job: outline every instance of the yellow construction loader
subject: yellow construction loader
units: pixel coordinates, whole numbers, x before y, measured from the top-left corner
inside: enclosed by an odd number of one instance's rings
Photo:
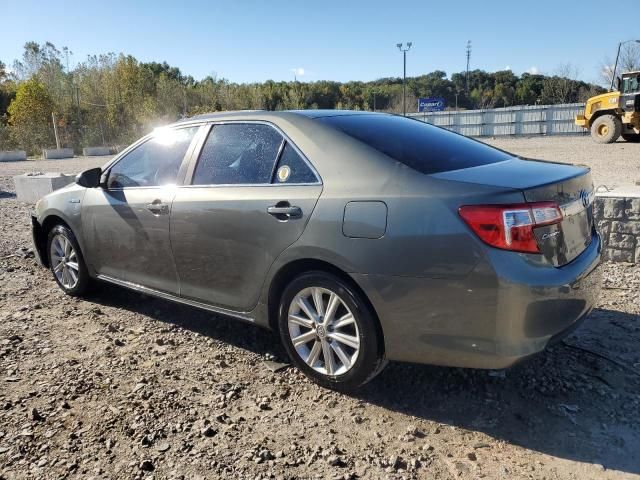
[[[640,71],[623,73],[618,82],[618,90],[595,96],[589,99],[586,104],[584,114],[576,116],[575,123],[590,130],[592,138],[599,143],[613,143],[620,137],[629,142],[640,142]]]

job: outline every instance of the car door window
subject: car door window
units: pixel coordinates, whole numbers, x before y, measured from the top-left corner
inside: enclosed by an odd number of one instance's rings
[[[301,184],[316,183],[319,181],[311,168],[293,146],[287,142],[283,150],[277,165],[276,173],[272,183],[281,184]]]
[[[118,188],[160,186],[175,183],[183,159],[195,134],[199,127],[176,129],[162,129],[146,142],[140,145],[120,159],[110,170],[107,183],[109,189]]]
[[[193,185],[258,184],[269,184],[277,155],[283,140],[282,136],[272,127],[262,124],[220,124],[213,127],[202,149],[194,174]]]

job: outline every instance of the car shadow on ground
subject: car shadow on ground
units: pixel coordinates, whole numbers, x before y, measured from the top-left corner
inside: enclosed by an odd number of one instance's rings
[[[637,454],[640,433],[636,424],[638,409],[632,400],[640,385],[638,373],[623,367],[625,363],[607,360],[608,350],[602,357],[588,348],[592,339],[610,337],[612,330],[637,323],[638,316],[615,311],[596,309],[583,327],[567,339],[526,362],[504,372],[498,372],[395,363],[391,363],[381,375],[352,396],[373,405],[414,417],[470,431],[482,432],[493,438],[552,456],[596,465],[600,468],[640,474],[640,458]],[[87,300],[100,304],[123,308],[206,336],[258,354],[271,354],[281,361],[286,361],[286,355],[276,335],[259,327],[193,308],[146,296],[107,285]],[[626,335],[633,351],[637,350],[638,332],[634,326],[635,337]],[[433,431],[422,432],[426,435],[438,435],[442,428],[434,427]],[[469,445],[470,451],[485,446]]]

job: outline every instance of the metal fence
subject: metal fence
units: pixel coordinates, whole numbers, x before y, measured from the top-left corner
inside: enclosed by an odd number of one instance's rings
[[[583,114],[585,104],[581,103],[569,104],[525,106],[518,106],[494,109],[434,112],[428,113],[412,113],[408,116],[442,127],[467,136],[501,136],[510,135],[514,136],[541,135],[572,135],[589,133],[585,129],[574,124],[575,114]]]

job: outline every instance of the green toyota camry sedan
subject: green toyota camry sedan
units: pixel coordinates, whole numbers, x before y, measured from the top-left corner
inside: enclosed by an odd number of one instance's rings
[[[594,224],[592,206],[594,191],[588,168],[522,158],[422,122],[393,115],[364,112],[312,111],[218,113],[194,117],[159,129],[136,142],[103,167],[79,173],[75,184],[47,195],[38,202],[32,217],[33,238],[40,262],[50,268],[55,281],[68,295],[81,295],[102,281],[277,330],[293,364],[321,385],[345,390],[359,387],[380,372],[388,360],[477,368],[503,368],[540,351],[575,328],[593,309],[599,292],[601,243]]]

